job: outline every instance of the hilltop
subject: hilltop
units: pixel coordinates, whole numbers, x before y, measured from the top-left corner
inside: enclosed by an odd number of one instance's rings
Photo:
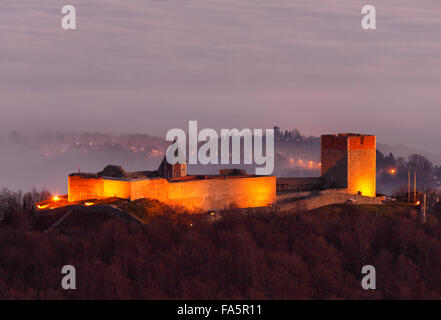
[[[439,299],[441,275],[441,225],[438,217],[430,216],[424,225],[418,213],[408,206],[393,204],[381,206],[370,205],[366,206],[334,205],[303,213],[259,213],[251,211],[230,210],[212,215],[190,215],[150,200],[132,202],[122,202],[115,204],[120,215],[111,214],[99,206],[74,208],[73,212],[54,228],[47,230],[72,208],[61,208],[65,211],[34,215],[18,205],[15,212],[0,223],[0,298],[81,299],[265,299],[391,299],[420,298]],[[65,291],[60,288],[60,269],[65,264],[75,265],[78,277],[77,291]],[[375,265],[377,274],[377,291],[361,290],[361,267],[367,264]]]

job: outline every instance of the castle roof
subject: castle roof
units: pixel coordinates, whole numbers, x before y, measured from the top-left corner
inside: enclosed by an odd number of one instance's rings
[[[98,176],[118,177],[120,178],[126,176],[126,173],[122,167],[123,166],[112,165],[108,165],[100,172],[98,172]]]
[[[126,172],[121,166],[115,165],[107,165],[103,170],[97,173],[73,173],[69,176],[77,176],[87,178],[100,178],[107,177],[119,179],[142,179],[154,177],[158,177],[159,173],[157,170],[153,171],[142,171]]]

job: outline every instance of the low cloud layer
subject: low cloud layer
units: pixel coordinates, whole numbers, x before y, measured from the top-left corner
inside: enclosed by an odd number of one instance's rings
[[[377,31],[363,31],[360,26],[362,7],[366,1],[340,0],[293,1],[289,0],[127,0],[75,0],[68,2],[77,8],[78,31],[63,31],[60,26],[62,0],[3,0],[0,4],[0,107],[2,112],[0,133],[4,134],[13,129],[21,131],[62,130],[118,132],[143,132],[163,134],[172,127],[185,127],[189,120],[198,120],[201,125],[215,128],[280,126],[290,128],[297,127],[303,132],[314,134],[348,131],[377,133],[380,141],[429,148],[441,148],[439,137],[441,66],[441,8],[438,1],[370,1],[377,9]]]

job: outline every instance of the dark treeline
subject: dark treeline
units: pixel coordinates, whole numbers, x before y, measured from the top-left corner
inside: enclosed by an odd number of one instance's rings
[[[439,188],[441,185],[441,166],[436,166],[424,156],[417,154],[412,154],[406,160],[402,157],[395,158],[392,153],[386,156],[377,150],[377,183],[380,189],[383,189],[386,193],[399,196],[405,194],[407,191],[409,170],[411,175],[411,185],[413,189],[414,174],[416,173],[417,181],[417,188],[419,192],[424,192],[429,189]]]
[[[25,197],[3,192],[1,208],[10,208],[4,202],[17,201],[20,210],[6,211],[5,219],[0,222],[0,299],[94,299],[165,299],[169,298],[198,299],[333,299],[395,299],[418,298],[440,299],[441,295],[441,226],[438,218],[430,216],[424,225],[419,216],[412,208],[398,205],[361,207],[347,205],[323,208],[310,213],[274,214],[240,214],[232,210],[217,220],[199,216],[165,214],[150,218],[146,224],[128,223],[111,218],[74,212],[71,218],[50,232],[43,233],[42,214],[36,214],[28,206],[21,205]],[[68,264],[75,266],[77,275],[77,289],[69,291],[61,290],[61,267]],[[377,278],[377,290],[366,291],[361,289],[362,265],[375,265]]]
[[[20,191],[14,192],[4,188],[0,190],[0,221],[4,220],[4,223],[9,223],[18,219],[28,217],[34,213],[35,213],[35,203],[38,202],[49,199],[51,197],[51,193],[45,190],[39,193],[34,187],[30,192],[24,192]]]

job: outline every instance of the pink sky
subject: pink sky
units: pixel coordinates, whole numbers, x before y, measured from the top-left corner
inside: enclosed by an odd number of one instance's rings
[[[189,120],[198,120],[200,126],[217,128],[268,128],[275,124],[288,129],[297,128],[308,134],[352,131],[377,134],[380,142],[399,143],[422,148],[441,148],[440,129],[441,103],[441,7],[438,0],[428,1],[393,0],[383,1],[333,0],[155,0],[73,0],[65,3],[58,0],[1,0],[0,5],[0,106],[2,113],[0,120],[0,135],[14,129],[25,132],[71,130],[79,131],[138,132],[161,134],[174,127],[186,128]],[[61,30],[61,6],[72,3],[77,9],[78,31]],[[363,31],[360,26],[362,7],[366,3],[377,7],[377,31]]]

